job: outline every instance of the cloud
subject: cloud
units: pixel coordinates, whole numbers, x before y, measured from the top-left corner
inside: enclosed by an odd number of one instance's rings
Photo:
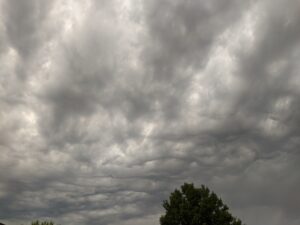
[[[204,1],[85,1],[43,2],[33,0],[20,3],[16,1],[1,1],[0,46],[0,146],[0,218],[14,224],[40,218],[53,218],[61,224],[158,224],[159,216],[162,212],[161,203],[172,190],[186,181],[207,185],[219,194],[230,207],[247,224],[264,224],[268,221],[272,223],[293,225],[299,222],[297,190],[299,183],[298,167],[299,156],[297,149],[299,142],[299,60],[299,2],[295,0],[288,3],[281,1]]]

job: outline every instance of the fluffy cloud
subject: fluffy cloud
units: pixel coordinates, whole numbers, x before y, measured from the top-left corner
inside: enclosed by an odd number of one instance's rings
[[[299,185],[299,135],[300,109],[299,94],[300,22],[299,1],[266,0],[262,1],[172,1],[168,0],[154,1],[42,1],[32,0],[23,2],[2,0],[0,18],[0,151],[0,218],[11,224],[41,218],[53,218],[62,224],[158,224],[159,216],[162,212],[161,203],[173,189],[186,181],[207,185],[218,193],[229,205],[233,212],[248,224],[284,224],[293,225],[299,223],[297,189]]]

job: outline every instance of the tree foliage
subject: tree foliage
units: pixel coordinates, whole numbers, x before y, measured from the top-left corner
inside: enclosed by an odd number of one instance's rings
[[[162,215],[160,219],[160,224],[163,225],[242,225],[241,221],[230,214],[228,210],[229,209],[215,193],[210,191],[208,188],[202,185],[200,188],[195,188],[193,184],[186,183],[181,186],[181,190],[176,190],[170,194],[169,200],[165,200],[163,203],[163,206],[166,211],[165,215]]]
[[[30,224],[33,225],[54,225],[54,222],[50,221],[41,221],[41,222],[38,220],[34,221]]]

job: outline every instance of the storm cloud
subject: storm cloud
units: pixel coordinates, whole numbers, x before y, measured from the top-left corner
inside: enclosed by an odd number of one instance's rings
[[[138,224],[159,224],[159,217],[163,211],[161,203],[169,193],[184,182],[206,185],[222,197],[235,215],[248,225],[296,225],[300,223],[299,209],[300,163],[300,2],[296,0],[239,1],[235,0],[156,0],[150,1],[94,0],[78,1],[0,0],[0,220],[9,224],[25,223],[33,220],[50,218],[61,224],[133,225]]]

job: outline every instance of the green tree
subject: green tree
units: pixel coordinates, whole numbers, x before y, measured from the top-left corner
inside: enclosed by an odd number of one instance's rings
[[[181,190],[174,189],[176,190],[170,194],[169,200],[165,200],[163,203],[163,206],[166,211],[165,215],[162,215],[160,219],[160,224],[163,225],[242,225],[242,222],[238,219],[234,217],[228,212],[228,208],[216,194],[203,185],[199,188],[195,188],[193,184],[186,183],[181,186]]]

